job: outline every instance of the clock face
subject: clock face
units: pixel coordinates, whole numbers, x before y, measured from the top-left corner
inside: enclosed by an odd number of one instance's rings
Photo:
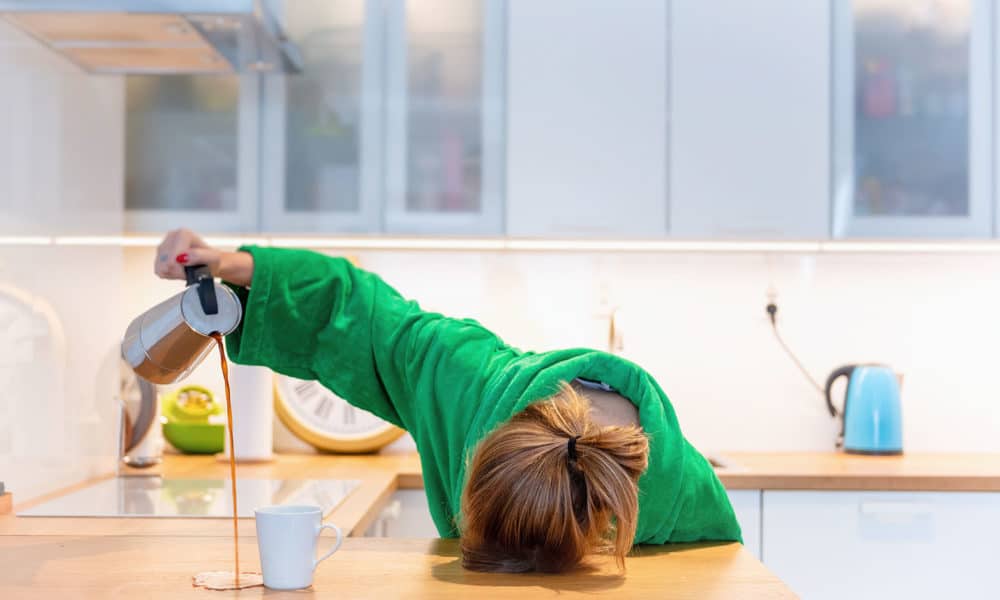
[[[372,451],[401,435],[402,431],[371,413],[353,406],[317,382],[298,379],[276,374],[276,402],[279,415],[292,431],[310,443],[326,450],[353,452]]]

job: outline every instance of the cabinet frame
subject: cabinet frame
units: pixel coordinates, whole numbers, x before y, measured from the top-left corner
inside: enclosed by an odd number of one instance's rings
[[[483,0],[481,109],[482,169],[479,212],[411,212],[406,209],[407,176],[407,112],[408,108],[406,0],[384,0],[386,13],[385,98],[385,130],[384,134],[385,180],[383,214],[383,231],[390,233],[476,234],[500,234],[504,232],[505,160],[505,83],[507,0]]]
[[[831,70],[832,115],[831,120],[832,151],[830,203],[831,217],[831,237],[835,239],[848,237],[915,238],[991,238],[1000,226],[1000,217],[995,209],[994,169],[1000,166],[992,139],[994,132],[993,88],[997,86],[998,69],[994,60],[996,42],[995,9],[990,0],[971,0],[972,10],[969,29],[969,214],[964,216],[854,216],[855,169],[854,164],[855,83],[854,62],[854,24],[850,0],[832,0],[833,41],[833,52]]]
[[[360,152],[358,159],[360,171],[358,210],[343,211],[290,211],[285,202],[287,79],[283,73],[241,75],[237,121],[236,209],[231,211],[163,210],[125,210],[125,231],[159,233],[172,228],[187,227],[207,232],[324,233],[355,233],[502,234],[504,229],[505,163],[505,81],[507,0],[483,0],[483,70],[481,108],[482,178],[479,212],[408,212],[404,206],[407,189],[406,173],[407,49],[405,0],[366,0],[362,47]]]
[[[358,209],[354,211],[290,211],[286,205],[286,154],[287,78],[282,72],[263,77],[263,101],[261,115],[262,150],[261,189],[260,205],[262,229],[268,233],[307,232],[346,232],[359,233],[376,232],[381,229],[379,213],[383,188],[383,145],[384,77],[379,65],[384,61],[385,33],[381,16],[383,9],[380,0],[368,0],[365,4],[365,12],[362,39],[360,118],[359,181]]]
[[[237,155],[236,168],[236,210],[219,211],[211,210],[125,209],[124,227],[127,232],[160,233],[169,230],[183,227],[206,232],[259,232],[260,221],[258,211],[260,159],[260,126],[259,117],[261,104],[260,75],[251,73],[239,75],[239,92],[236,139]]]

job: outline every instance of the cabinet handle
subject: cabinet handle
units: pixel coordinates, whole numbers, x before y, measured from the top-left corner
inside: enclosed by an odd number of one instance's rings
[[[386,506],[381,513],[379,519],[384,520],[398,520],[401,514],[401,505],[400,501],[396,500]]]
[[[862,502],[860,505],[860,511],[862,515],[879,516],[892,516],[896,517],[905,516],[911,517],[926,516],[930,516],[933,512],[933,506],[929,504],[925,503],[891,502]]]

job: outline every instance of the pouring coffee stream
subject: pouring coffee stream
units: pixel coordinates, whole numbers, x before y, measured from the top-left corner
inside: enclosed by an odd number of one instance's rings
[[[234,581],[237,588],[239,588],[240,582],[238,538],[238,522],[235,453],[235,448],[233,434],[233,417],[228,365],[225,354],[222,335],[218,333],[211,334],[217,345],[219,351],[221,368],[225,386],[229,445],[229,461],[231,480],[233,515],[234,565]]]
[[[186,289],[135,318],[127,328],[121,347],[122,355],[138,376],[156,384],[174,383],[190,374],[212,350],[213,346],[218,348],[222,373],[225,385],[229,443],[229,457],[232,494],[235,586],[240,587],[238,540],[238,512],[235,459],[233,437],[233,419],[228,370],[222,337],[236,329],[242,317],[242,307],[235,293],[229,287],[216,283],[207,265],[185,266]]]

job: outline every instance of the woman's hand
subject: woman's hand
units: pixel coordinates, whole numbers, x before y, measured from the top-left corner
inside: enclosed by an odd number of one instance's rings
[[[194,232],[183,228],[169,232],[157,248],[154,270],[159,277],[166,279],[186,279],[184,267],[194,265],[207,265],[213,276],[222,278],[236,285],[249,286],[253,275],[253,260],[251,254],[244,252],[224,252],[210,246]]]
[[[160,277],[166,279],[185,279],[184,266],[207,264],[214,276],[218,275],[220,264],[221,252],[209,246],[195,233],[186,229],[178,229],[168,232],[158,247],[154,267],[155,273]]]

